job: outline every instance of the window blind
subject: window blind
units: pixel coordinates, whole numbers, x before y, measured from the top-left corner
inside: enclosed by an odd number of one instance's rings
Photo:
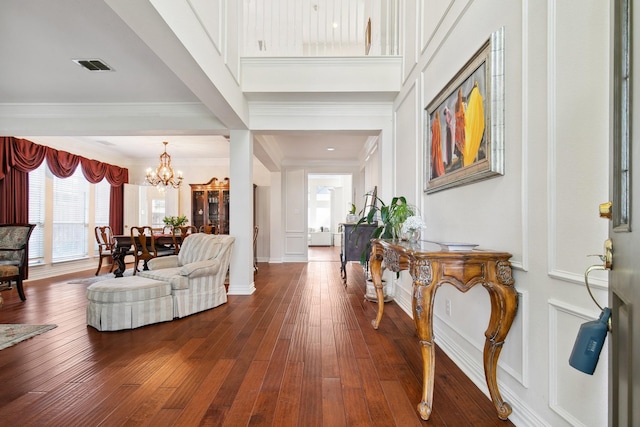
[[[87,257],[87,245],[89,184],[83,176],[81,168],[77,168],[74,174],[70,177],[63,179],[53,176],[53,237],[52,258],[54,262]]]

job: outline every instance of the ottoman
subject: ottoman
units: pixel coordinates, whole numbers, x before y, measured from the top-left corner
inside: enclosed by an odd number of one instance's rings
[[[88,303],[86,315],[88,324],[100,331],[113,331],[125,329],[131,329],[150,324],[173,320],[173,302],[171,294],[171,286],[167,282],[136,276],[110,279],[94,283],[87,288],[86,292]]]

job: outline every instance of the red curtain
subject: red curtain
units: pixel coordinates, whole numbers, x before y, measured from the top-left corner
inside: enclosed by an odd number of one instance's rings
[[[28,140],[11,137],[0,137],[0,223],[28,223],[28,172],[38,168],[45,158],[50,169],[55,176],[62,178],[71,176],[80,163],[85,178],[92,183],[96,183],[105,178],[111,185],[109,222],[115,234],[123,234],[123,203],[124,193],[123,184],[128,183],[128,169],[108,164],[44,146],[38,145]]]

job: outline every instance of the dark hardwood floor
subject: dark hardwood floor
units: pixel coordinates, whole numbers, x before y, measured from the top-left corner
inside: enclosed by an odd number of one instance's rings
[[[309,263],[270,264],[260,263],[255,282],[257,291],[252,296],[230,296],[227,304],[185,318],[126,331],[99,332],[85,324],[86,285],[67,283],[72,277],[26,282],[27,302],[20,301],[15,290],[3,291],[4,305],[0,310],[0,323],[58,324],[57,328],[0,351],[0,426],[167,426],[172,425],[195,426],[419,426],[511,426],[511,422],[498,420],[491,402],[439,349],[437,353],[433,412],[430,421],[422,421],[415,408],[421,397],[421,358],[412,320],[392,302],[385,305],[385,315],[378,332],[371,327],[377,305],[364,300],[364,279],[360,265],[349,263],[347,287],[340,280],[338,256],[334,248],[325,248],[330,255],[314,252]],[[90,277],[94,271],[87,271],[73,276]]]

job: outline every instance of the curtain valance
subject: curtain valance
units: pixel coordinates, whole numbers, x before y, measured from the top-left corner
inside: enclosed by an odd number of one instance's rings
[[[128,169],[75,155],[67,152],[36,144],[28,140],[11,137],[0,137],[0,180],[4,179],[5,175],[13,168],[23,172],[29,172],[39,167],[45,158],[50,169],[55,176],[62,178],[70,177],[75,171],[79,163],[85,177],[90,183],[96,183],[105,178],[113,186],[120,186],[128,181]]]
[[[128,169],[75,155],[67,152],[36,144],[28,140],[12,137],[0,137],[0,223],[28,223],[28,172],[37,169],[46,158],[48,166],[52,173],[59,178],[65,178],[71,176],[79,164],[86,179],[90,182],[95,184],[106,178],[111,186],[109,222],[115,233],[119,234],[123,233],[123,205],[124,191],[123,184],[128,183]]]

